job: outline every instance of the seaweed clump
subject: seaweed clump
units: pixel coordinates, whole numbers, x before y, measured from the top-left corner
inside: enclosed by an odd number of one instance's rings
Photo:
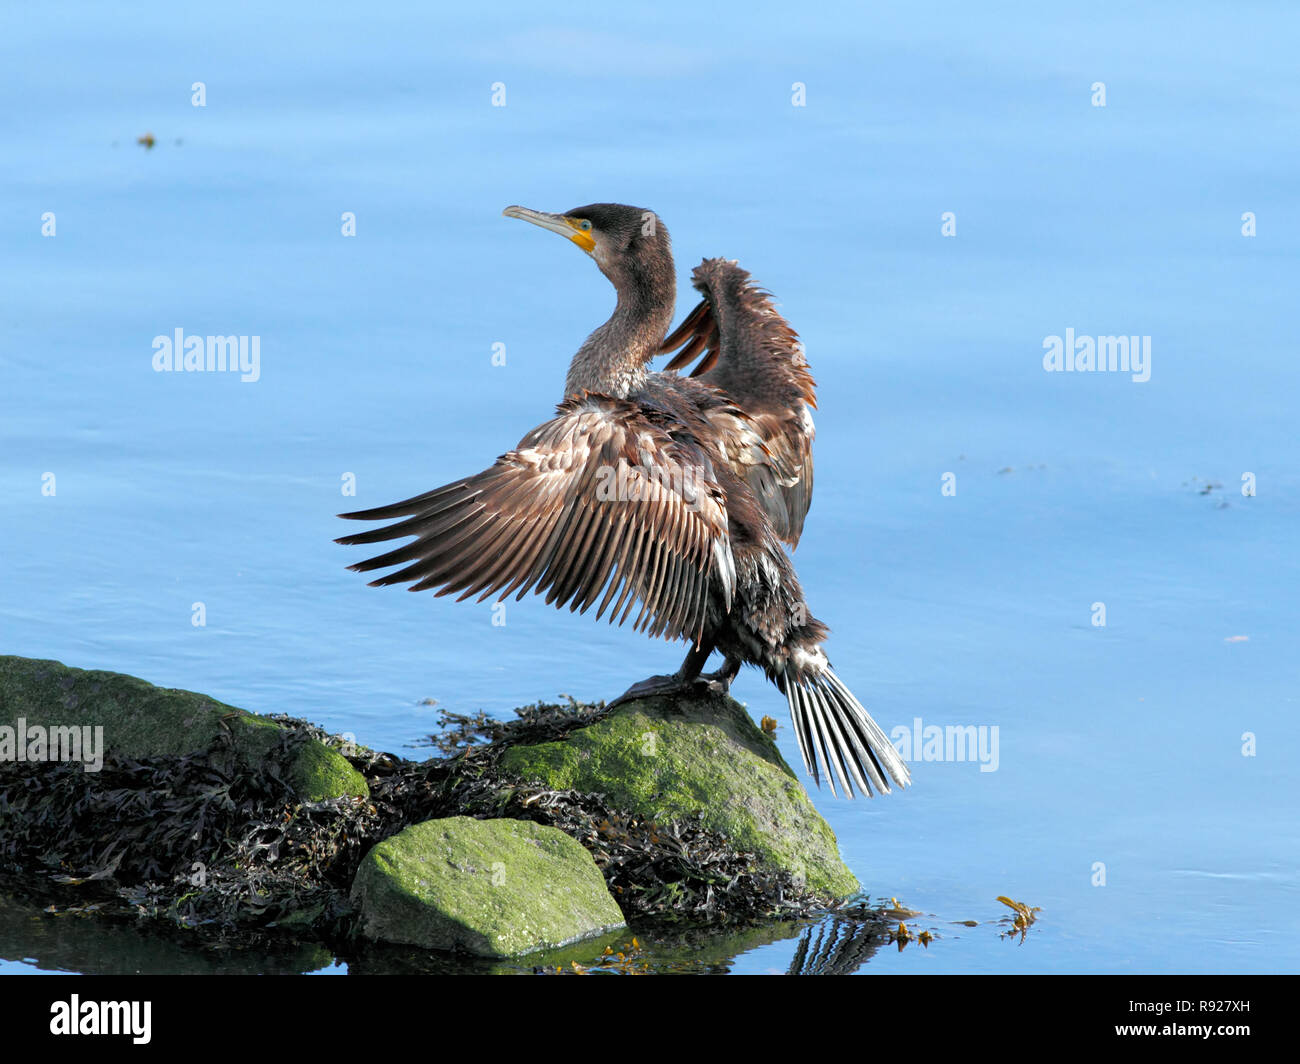
[[[298,748],[312,737],[340,748],[340,742],[308,723],[279,716],[285,730],[257,773],[231,771],[230,734],[222,731],[206,749],[182,756],[159,756],[135,759],[106,754],[101,771],[87,774],[78,762],[46,763],[36,767],[0,763],[0,882],[8,893],[45,904],[50,912],[79,912],[155,918],[186,928],[222,931],[333,922],[346,915],[347,885],[339,876],[365,853],[383,822],[379,810],[365,800],[345,797],[306,803],[297,798],[286,774]]]
[[[421,763],[356,747],[304,721],[276,715],[285,732],[258,773],[226,771],[229,734],[219,734],[208,748],[188,755],[131,759],[107,755],[100,772],[87,774],[78,763],[0,764],[0,889],[48,907],[49,912],[84,912],[153,920],[221,939],[293,928],[343,950],[355,936],[357,919],[347,895],[355,872],[371,847],[410,824],[445,816],[506,817],[531,820],[563,830],[590,851],[629,922],[643,927],[732,925],[805,916],[828,909],[832,900],[803,889],[789,873],[772,871],[691,816],[662,822],[627,816],[599,795],[551,789],[510,779],[500,771],[501,757],[511,746],[555,741],[603,716],[604,706],[569,700],[564,704],[538,703],[520,708],[510,722],[442,710],[438,733],[427,741],[441,755]],[[306,802],[297,798],[286,774],[296,749],[312,738],[338,750],[366,779],[371,795]]]

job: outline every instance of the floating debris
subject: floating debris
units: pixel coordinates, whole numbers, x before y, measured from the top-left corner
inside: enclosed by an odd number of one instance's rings
[[[908,942],[912,941],[913,936],[905,923],[900,922],[896,931],[891,932],[889,940],[892,943],[897,943],[899,952],[903,950]]]
[[[575,974],[579,975],[600,974],[644,975],[652,972],[649,961],[644,958],[639,941],[635,937],[620,950],[616,952],[612,946],[606,946],[599,959],[586,967],[572,960],[568,968],[557,966],[547,969],[534,969],[540,974]]]
[[[156,145],[156,140],[152,133],[148,132],[136,138],[136,143],[146,148],[146,150],[150,150]]]
[[[1001,937],[1008,939],[1018,935],[1022,944],[1029,929],[1036,921],[1036,914],[1042,910],[1038,907],[1031,908],[1022,902],[1016,901],[1005,896],[998,896],[996,900],[1012,909],[1014,914],[1013,918],[1004,917],[1001,923],[1006,923],[1009,918],[1012,924],[1011,930],[1003,933]]]
[[[1208,495],[1217,490],[1222,490],[1223,486],[1221,482],[1216,481],[1193,476],[1190,480],[1183,483],[1183,487],[1190,487],[1197,491],[1199,495]]]
[[[909,909],[901,905],[896,898],[891,897],[889,907],[882,909],[883,915],[893,920],[904,920],[914,918],[922,914]]]

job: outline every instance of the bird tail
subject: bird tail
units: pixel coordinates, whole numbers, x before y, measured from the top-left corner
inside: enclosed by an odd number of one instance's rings
[[[875,791],[890,793],[886,773],[900,788],[910,784],[910,774],[905,763],[886,735],[848,688],[835,674],[828,663],[815,672],[788,667],[780,685],[787,698],[796,736],[806,769],[819,786],[824,774],[833,794],[837,794],[834,776],[838,778],[848,797],[855,797],[854,786],[869,797]]]

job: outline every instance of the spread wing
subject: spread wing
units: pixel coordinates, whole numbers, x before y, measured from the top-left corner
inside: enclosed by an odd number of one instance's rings
[[[681,349],[665,368],[680,371],[703,353],[690,375],[727,393],[748,417],[761,443],[761,459],[749,454],[754,448],[741,448],[744,460],[729,452],[728,460],[755,492],[782,540],[796,546],[811,502],[813,479],[812,444],[815,430],[809,407],[815,408],[815,386],[795,332],[773,306],[770,295],[754,284],[749,273],[726,259],[708,259],[693,271],[693,284],[705,297],[680,326],[661,343],[661,354]]]
[[[339,516],[364,520],[404,519],[378,529],[338,539],[339,544],[366,544],[414,536],[414,541],[349,568],[363,572],[400,565],[404,567],[372,581],[372,585],[412,583],[411,591],[436,588],[438,596],[458,592],[460,600],[546,592],[546,602],[584,612],[600,598],[597,618],[610,606],[610,621],[622,624],[639,601],[634,627],[654,635],[699,640],[710,594],[720,594],[729,610],[735,579],[725,500],[707,456],[668,414],[623,400],[585,393],[562,402],[555,417],[527,434],[516,447],[482,473],[392,505]]]

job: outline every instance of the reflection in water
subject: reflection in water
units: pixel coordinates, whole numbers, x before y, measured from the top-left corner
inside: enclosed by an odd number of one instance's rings
[[[789,921],[725,931],[693,929],[623,931],[565,948],[512,960],[492,960],[380,943],[359,942],[336,953],[321,943],[262,934],[220,941],[154,925],[106,920],[93,916],[53,915],[32,904],[0,894],[0,960],[42,971],[99,974],[302,974],[343,968],[350,974],[522,974],[583,971],[594,973],[646,971],[657,974],[727,974],[740,956],[762,947],[798,939],[787,971],[791,974],[850,974],[869,960],[888,937],[878,915],[857,918],[838,913],[817,922]],[[607,949],[626,958],[621,964],[604,955]]]
[[[22,963],[41,971],[109,975],[142,974],[294,974],[318,971],[334,964],[331,952],[319,943],[295,941],[287,936],[261,935],[215,948],[186,933],[170,931],[156,924],[107,921],[93,915],[49,915],[36,906],[0,894],[0,960]]]
[[[805,929],[801,936],[787,973],[793,975],[836,975],[851,974],[871,958],[886,939],[880,920],[861,920],[837,914]]]

